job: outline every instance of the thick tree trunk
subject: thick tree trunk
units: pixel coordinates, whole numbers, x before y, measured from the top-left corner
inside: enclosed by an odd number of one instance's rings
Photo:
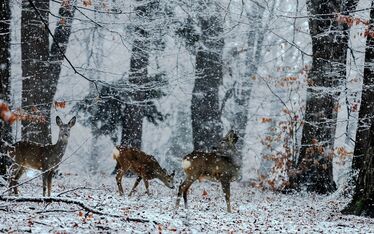
[[[49,42],[48,33],[43,22],[40,18],[39,14],[34,10],[28,0],[23,0],[22,3],[21,29],[22,71],[22,109],[28,113],[36,112],[36,108],[40,112],[40,114],[46,117],[49,116],[50,110],[48,103],[49,89],[49,82],[43,78],[47,77],[48,65],[47,63],[49,55]],[[51,133],[49,120],[43,123],[32,123],[23,121],[22,126],[22,139],[43,143],[51,143]],[[48,22],[49,4],[49,0],[40,0],[32,2],[39,11],[41,16],[45,22]]]
[[[142,136],[143,120],[144,116],[141,107],[135,104],[126,104],[123,113],[124,114],[123,119],[122,130],[121,145],[125,145],[127,146],[136,148],[141,149],[142,145]]]
[[[8,104],[10,101],[10,65],[10,40],[11,42],[10,33],[10,21],[11,17],[10,0],[5,0],[0,3],[0,100],[6,101]],[[11,129],[10,125],[1,121],[0,122],[0,175],[6,174],[6,168],[7,160],[5,148],[5,144],[12,142]]]
[[[355,146],[354,151],[354,155],[352,163],[352,169],[356,171],[362,168],[364,160],[364,156],[368,148],[370,137],[370,128],[373,124],[374,116],[374,91],[373,87],[374,83],[374,71],[373,67],[374,63],[374,39],[371,37],[367,37],[366,45],[365,60],[363,83],[361,101],[359,112],[359,116],[357,129]],[[374,12],[372,9],[370,12],[371,23],[369,27],[369,31],[374,31],[374,26],[373,24],[374,20]],[[372,8],[374,4],[372,1]]]
[[[130,95],[135,103],[127,103],[124,108],[123,117],[121,143],[123,145],[141,149],[142,143],[142,134],[144,114],[144,108],[142,105],[145,100],[144,92],[139,91],[145,88],[141,86],[144,85],[148,77],[149,51],[149,34],[145,26],[139,24],[135,29],[135,34],[137,37],[133,43],[130,65],[129,82],[133,84],[138,90],[133,91]],[[149,16],[152,10],[153,3],[150,2],[146,4],[137,6],[135,9],[137,16],[141,19],[146,20]]]
[[[76,1],[63,1],[59,10],[60,19],[57,23],[54,35],[54,40],[51,46],[51,50],[49,50],[49,35],[45,24],[48,25],[49,7],[49,0],[32,1],[38,11],[35,10],[28,0],[23,0],[22,7],[21,39],[22,59],[22,73],[23,79],[22,86],[22,106],[24,111],[31,113],[36,111],[45,118],[45,122],[37,123],[23,122],[22,133],[22,139],[46,144],[51,143],[51,129],[50,127],[51,121],[50,117],[51,109],[59,78],[62,63],[70,35],[73,18]],[[39,19],[41,15],[43,20]]]
[[[75,11],[75,7],[77,3],[77,0],[72,0],[68,1],[63,1],[60,7],[59,12],[60,19],[57,23],[54,33],[54,39],[52,42],[48,60],[49,62],[49,72],[47,73],[47,77],[43,77],[50,84],[48,99],[49,110],[50,110],[54,97],[55,96],[60,75],[65,53],[66,53],[69,40],[71,33],[71,29],[74,15]],[[47,115],[48,119],[50,119],[50,115]]]
[[[366,216],[374,218],[374,124],[372,124],[370,130],[368,150],[366,152],[362,161],[360,170],[356,186],[354,195],[351,202],[347,206],[342,212],[344,214],[349,214]]]
[[[305,122],[302,135],[302,145],[299,158],[297,164],[298,168],[301,172],[294,183],[298,186],[305,185],[308,191],[312,191],[323,194],[332,192],[337,188],[333,179],[332,162],[338,104],[338,100],[341,89],[341,84],[346,77],[346,63],[349,33],[347,25],[337,21],[336,16],[338,12],[346,12],[355,8],[358,1],[347,1],[343,3],[337,0],[333,1],[309,0],[307,5],[308,9],[312,16],[309,21],[309,26],[312,39],[312,45],[313,57],[312,68],[309,72],[307,95],[306,109],[304,118]]]
[[[372,87],[374,84],[374,71],[373,67],[374,63],[374,38],[367,36],[365,58],[365,64],[363,82],[361,104],[359,112],[359,118],[356,136],[356,141],[352,166],[353,170],[359,171],[358,178],[353,178],[353,182],[356,182],[355,192],[352,200],[350,203],[342,212],[346,214],[362,215],[367,216],[374,217],[374,124],[373,120],[374,116],[374,92]],[[374,31],[374,10],[370,9],[370,19],[369,31]],[[374,0],[370,6],[374,7]]]
[[[201,16],[199,19],[202,34],[200,38],[200,42],[201,46],[198,49],[196,57],[196,69],[194,89],[192,94],[191,107],[192,131],[194,149],[206,151],[211,149],[221,138],[222,132],[221,115],[219,101],[219,86],[221,85],[223,76],[222,68],[223,64],[222,57],[224,41],[220,34],[223,32],[222,20],[219,15],[214,15],[210,16]]]

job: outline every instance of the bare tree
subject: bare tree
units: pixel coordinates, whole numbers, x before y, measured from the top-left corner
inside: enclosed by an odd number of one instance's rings
[[[234,122],[233,124],[238,133],[239,137],[237,148],[242,158],[243,155],[243,150],[245,143],[245,133],[248,122],[250,103],[250,99],[253,87],[253,82],[252,77],[256,76],[263,55],[262,51],[265,36],[268,31],[269,24],[272,18],[271,16],[273,13],[276,1],[273,1],[270,6],[269,13],[270,17],[264,23],[264,15],[266,8],[265,6],[257,2],[253,2],[249,5],[246,13],[248,18],[250,27],[247,36],[247,47],[245,59],[245,70],[238,85],[237,85],[234,97],[234,101],[236,105],[237,111],[235,115]]]

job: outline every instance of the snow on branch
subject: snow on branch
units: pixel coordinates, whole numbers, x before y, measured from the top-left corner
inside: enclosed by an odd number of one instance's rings
[[[121,215],[105,213],[95,209],[87,205],[83,202],[78,200],[66,198],[52,197],[14,197],[0,196],[0,201],[11,202],[27,202],[44,203],[61,202],[67,204],[71,204],[76,205],[80,207],[86,211],[94,214],[113,217],[119,218],[123,218],[124,221],[131,222],[136,222],[147,223],[152,221],[144,219],[136,218],[124,217]],[[157,224],[157,222],[153,221],[153,223]]]

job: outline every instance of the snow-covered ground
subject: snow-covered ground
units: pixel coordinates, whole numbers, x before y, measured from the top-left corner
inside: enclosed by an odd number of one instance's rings
[[[105,174],[88,177],[83,177],[79,175],[66,174],[62,177],[54,179],[53,190],[53,196],[78,200],[99,211],[120,217],[114,217],[107,215],[99,215],[88,213],[78,206],[62,203],[28,203],[0,202],[0,232],[65,233],[119,232],[131,233],[157,232],[170,233],[194,233],[211,232],[234,233],[374,233],[374,219],[352,216],[341,215],[339,211],[347,204],[348,199],[337,198],[335,194],[328,196],[321,196],[310,194],[285,195],[268,191],[262,191],[244,184],[231,183],[233,213],[227,213],[224,198],[219,184],[207,182],[201,183],[196,182],[190,189],[188,211],[183,208],[175,211],[175,205],[177,189],[171,190],[154,179],[150,184],[151,196],[146,196],[143,184],[139,184],[138,191],[131,197],[126,196],[120,197],[117,193],[114,176]],[[41,179],[38,178],[20,187],[20,197],[40,197],[42,193]],[[134,178],[124,178],[124,186],[127,193],[134,182]],[[126,217],[150,221],[144,222],[126,221]],[[22,179],[27,181],[27,176]]]

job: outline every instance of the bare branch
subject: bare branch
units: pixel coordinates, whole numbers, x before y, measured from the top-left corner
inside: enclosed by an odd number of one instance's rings
[[[13,202],[31,202],[42,203],[61,202],[67,204],[73,204],[78,206],[84,209],[85,211],[90,212],[94,214],[113,217],[119,218],[123,218],[125,221],[132,222],[136,222],[147,223],[151,221],[149,220],[148,220],[136,218],[123,217],[122,215],[110,214],[102,212],[93,208],[78,200],[71,199],[67,198],[49,197],[8,197],[0,196],[0,201]],[[153,223],[158,223],[154,221],[153,221]]]

